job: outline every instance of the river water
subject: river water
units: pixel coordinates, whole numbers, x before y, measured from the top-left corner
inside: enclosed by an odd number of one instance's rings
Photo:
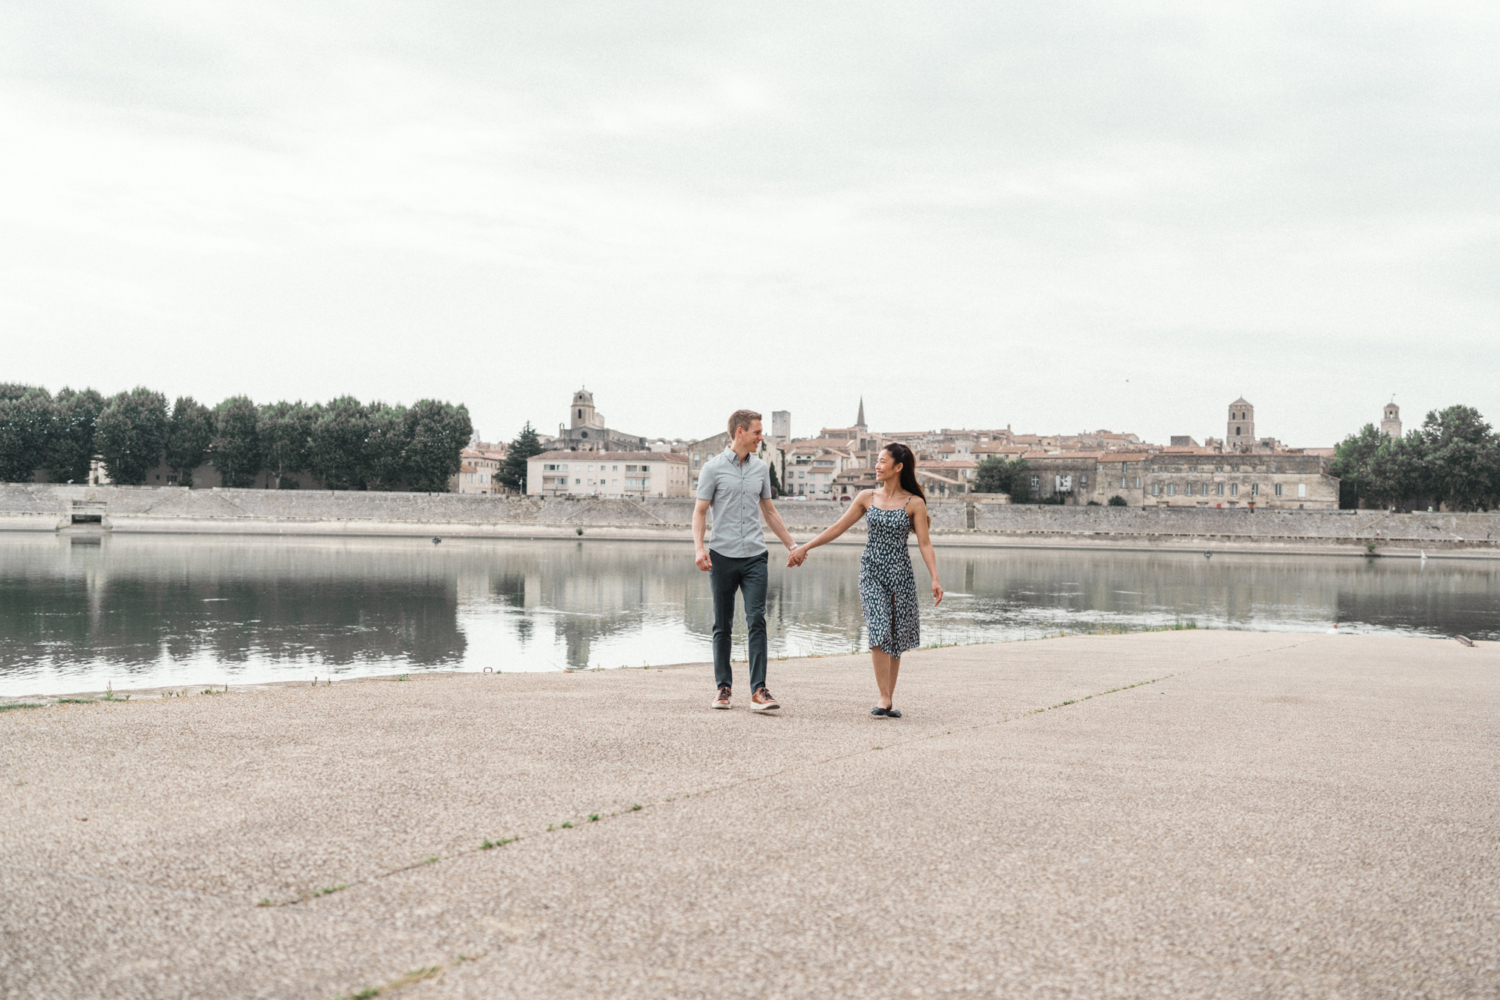
[[[712,597],[686,543],[651,542],[370,539],[109,536],[102,538],[0,534],[0,696],[188,684],[240,683],[437,669],[556,670],[709,660]],[[922,633],[925,644],[1012,640],[1075,631],[1172,626],[1292,631],[1340,630],[1500,639],[1500,561],[1431,560],[1113,552],[942,547],[937,558],[949,598],[936,610],[924,595]],[[817,550],[801,569],[785,570],[773,554],[767,609],[771,654],[779,657],[865,649],[856,578],[859,548],[835,546]],[[920,594],[928,580],[914,552]],[[736,659],[743,657],[743,624],[736,635]]]

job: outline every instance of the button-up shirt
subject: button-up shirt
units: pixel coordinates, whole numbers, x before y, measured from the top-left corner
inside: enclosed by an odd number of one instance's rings
[[[753,454],[748,455],[742,464],[731,447],[704,463],[700,471],[697,498],[709,501],[712,517],[711,551],[730,558],[746,558],[766,552],[759,501],[772,496],[769,466]]]

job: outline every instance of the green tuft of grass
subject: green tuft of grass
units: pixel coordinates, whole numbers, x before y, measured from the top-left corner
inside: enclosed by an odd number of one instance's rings
[[[565,821],[561,823],[561,828],[565,829],[569,829],[573,828],[573,824],[569,821]]]
[[[262,898],[256,905],[260,907],[267,907],[275,905],[272,900],[268,898]]]
[[[14,703],[0,704],[0,712],[22,709],[41,708],[46,706],[40,703],[31,703],[18,702]]]
[[[439,860],[439,856],[428,856],[419,863],[424,864],[431,864],[435,863]]]
[[[519,839],[519,837],[511,837],[509,838],[504,838],[494,841],[486,839],[480,845],[480,850],[489,850],[498,847],[504,846]]]
[[[592,813],[588,815],[588,820],[591,822],[597,822],[600,818],[600,814],[596,813]]]
[[[340,884],[318,890],[313,893],[314,897],[326,896],[337,892],[347,888],[347,884]]]
[[[402,673],[396,677],[397,682],[410,681],[410,673]]]
[[[68,697],[56,699],[58,704],[93,704],[97,699]]]
[[[639,803],[632,805],[630,812],[631,811],[640,811],[643,807]]]

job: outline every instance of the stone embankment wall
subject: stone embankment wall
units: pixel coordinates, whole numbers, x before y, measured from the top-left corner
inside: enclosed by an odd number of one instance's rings
[[[196,533],[478,537],[570,537],[582,528],[589,537],[687,540],[694,501],[686,498],[602,499],[431,494],[73,486],[44,484],[0,484],[0,530],[136,533]],[[1442,514],[1392,514],[1375,511],[1262,510],[1201,508],[1079,507],[991,503],[958,499],[930,503],[937,545],[981,545],[1367,553],[1370,545],[1383,554],[1500,556],[1500,513]],[[844,507],[835,501],[778,501],[784,520],[800,540],[836,521]],[[862,541],[862,526],[855,526],[848,540]]]

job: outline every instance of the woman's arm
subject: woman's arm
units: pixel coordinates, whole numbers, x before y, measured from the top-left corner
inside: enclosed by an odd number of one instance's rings
[[[935,605],[941,604],[944,594],[937,570],[935,556],[929,533],[930,519],[925,501],[920,498],[913,498],[910,510],[911,518],[917,537],[921,556],[930,573],[932,591]]]
[[[816,537],[792,550],[788,565],[798,565],[805,559],[809,550],[828,543],[840,536],[862,516],[869,504],[871,491],[867,490],[861,492],[851,503],[850,507],[835,524],[826,529]]]

